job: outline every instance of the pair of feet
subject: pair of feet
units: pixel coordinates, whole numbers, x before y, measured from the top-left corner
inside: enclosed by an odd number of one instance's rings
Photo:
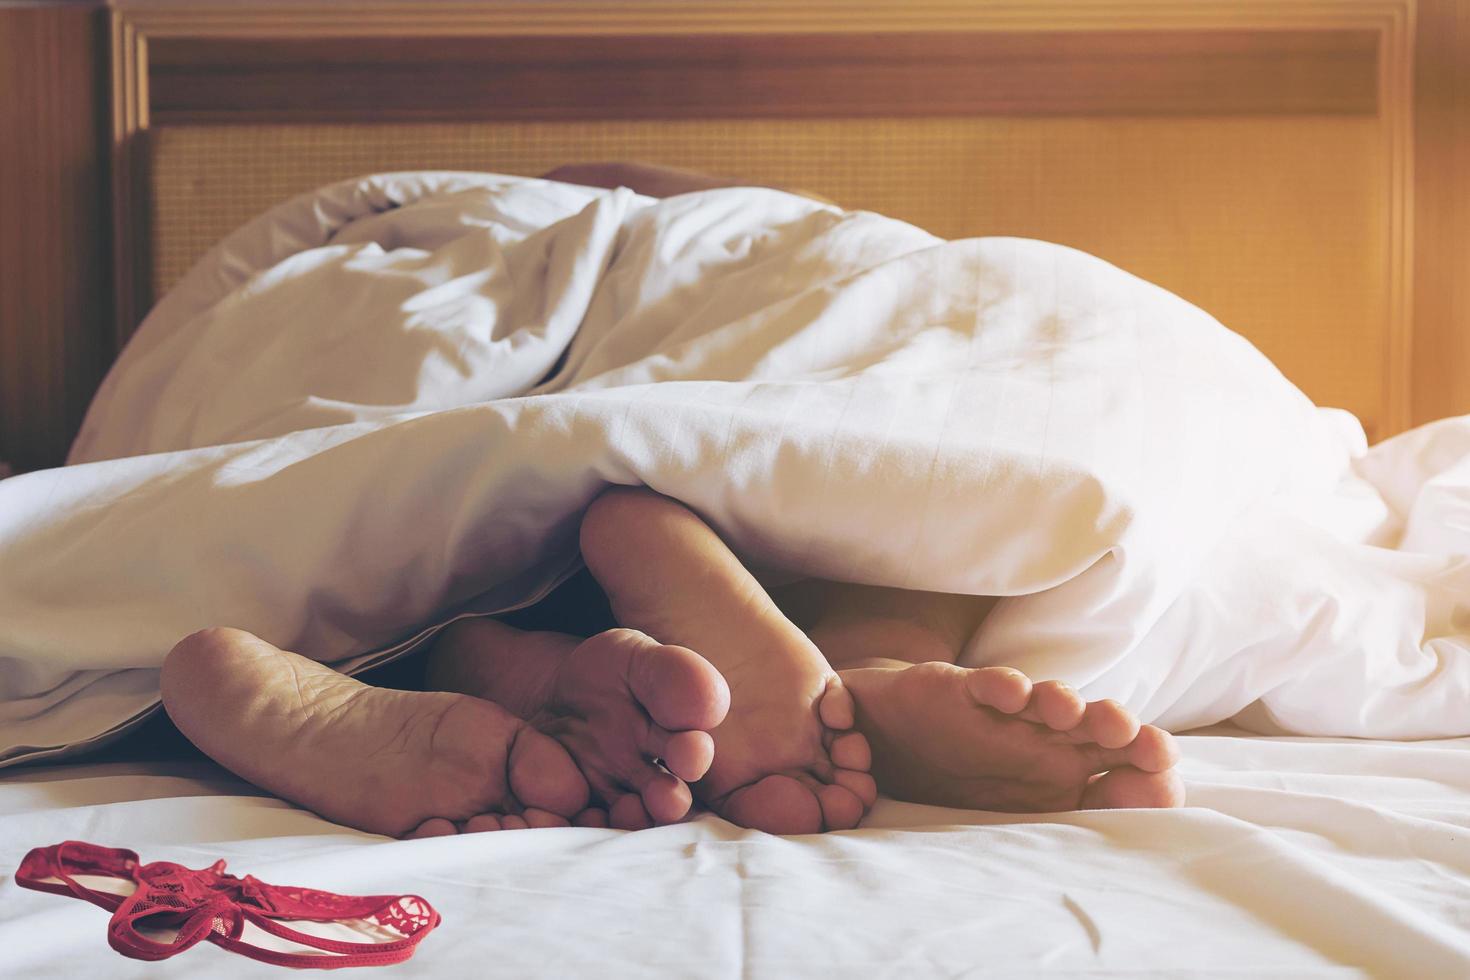
[[[377,833],[405,837],[575,824],[636,829],[680,820],[696,797],[733,822],[779,834],[853,828],[877,797],[876,773],[891,796],[943,805],[1022,812],[1178,805],[1182,797],[1171,738],[1109,701],[1086,704],[1064,684],[1032,682],[1010,668],[965,669],[946,663],[854,668],[838,675],[808,641],[719,666],[686,647],[661,644],[635,629],[614,629],[584,640],[553,633],[525,633],[491,620],[468,620],[449,629],[434,653],[431,679],[450,691],[406,692],[370,687],[240,630],[212,629],[188,637],[170,654],[163,671],[164,704],[177,725],[198,747],[243,778],[335,821]]]

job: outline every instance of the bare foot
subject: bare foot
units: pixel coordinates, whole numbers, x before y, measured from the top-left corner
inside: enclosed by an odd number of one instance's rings
[[[871,758],[866,738],[852,730],[855,721],[853,699],[821,654],[794,626],[789,643],[778,647],[752,647],[741,656],[720,663],[731,689],[731,711],[725,723],[715,730],[715,760],[707,776],[695,787],[702,801],[719,814],[740,825],[776,834],[801,834],[855,828],[878,794],[869,769]]]
[[[778,834],[797,834],[855,827],[876,796],[866,739],[854,731],[853,701],[818,649],[788,620],[711,529],[684,506],[646,490],[612,490],[593,503],[584,520],[581,537],[584,559],[608,596],[617,621],[664,640],[697,650],[723,674],[731,692],[727,719],[714,730],[714,759],[707,775],[694,786],[695,794],[716,812],[737,824]]]
[[[1173,769],[1179,754],[1171,735],[1151,725],[1143,725],[1115,701],[1084,702],[1072,688],[1053,680],[1034,684],[1020,671],[1003,667],[968,669],[945,663],[923,663],[903,668],[865,667],[840,672],[857,704],[857,726],[869,739],[873,756],[872,770],[883,792],[898,799],[945,806],[1015,812],[1054,812],[1078,809],[1180,806],[1183,801],[1182,781]]]
[[[231,629],[207,629],[179,642],[165,661],[161,678],[164,706],[178,727],[197,747],[242,778],[339,823],[390,836],[427,836],[502,826],[564,826],[588,804],[588,786],[564,747],[497,705],[461,694],[408,692],[372,688],[297,654],[283,651],[249,633]]]
[[[491,699],[528,719],[539,730],[555,737],[570,753],[591,786],[594,800],[607,809],[606,819],[592,812],[578,815],[578,825],[638,829],[683,819],[693,802],[688,783],[702,778],[710,768],[715,746],[709,732],[725,718],[730,693],[717,669],[690,649],[660,644],[634,629],[613,629],[584,640],[561,633],[521,631],[491,619],[470,619],[450,626],[431,654],[428,685]]]

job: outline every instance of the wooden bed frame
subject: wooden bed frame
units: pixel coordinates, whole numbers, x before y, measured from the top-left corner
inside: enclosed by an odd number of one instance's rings
[[[1470,410],[1470,387],[1456,380],[1467,357],[1450,313],[1463,298],[1445,258],[1415,253],[1416,205],[1448,200],[1452,155],[1444,146],[1415,192],[1415,0],[926,0],[910,3],[826,0],[797,5],[756,0],[509,0],[495,3],[325,2],[240,4],[120,0],[106,14],[111,54],[111,325],[95,343],[102,364],[124,343],[154,299],[218,236],[272,202],[319,184],[376,169],[480,169],[530,173],[561,163],[623,155],[809,189],[848,206],[883,210],[950,237],[1001,233],[1049,238],[1092,251],[1199,304],[1262,347],[1316,401],[1352,409],[1377,439],[1447,411]],[[81,414],[72,385],[67,426],[15,423],[17,398],[4,394],[12,418],[0,427],[0,455],[51,462]],[[1461,228],[1454,208],[1429,222],[1450,243]],[[0,367],[5,385],[35,384]]]

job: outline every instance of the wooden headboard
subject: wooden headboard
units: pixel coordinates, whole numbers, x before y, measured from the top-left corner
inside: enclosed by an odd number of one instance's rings
[[[275,201],[342,177],[391,169],[473,169],[534,174],[568,162],[629,157],[816,191],[849,207],[881,210],[946,236],[1021,235],[1059,241],[1100,255],[1191,300],[1255,342],[1317,402],[1352,409],[1378,439],[1445,409],[1416,395],[1416,378],[1444,375],[1444,344],[1414,314],[1414,0],[914,0],[816,0],[802,5],[754,0],[690,0],[231,4],[119,0],[111,10],[114,344],[122,344],[151,304],[218,237]]]

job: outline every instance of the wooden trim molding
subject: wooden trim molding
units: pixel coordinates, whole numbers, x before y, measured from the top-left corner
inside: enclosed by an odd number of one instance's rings
[[[1445,416],[1470,413],[1470,7],[1462,0],[1420,0],[1417,11],[1414,93],[1415,109],[1414,162],[1415,214],[1413,284],[1416,324],[1413,381],[1413,421],[1417,423]]]
[[[1386,290],[1384,372],[1385,405],[1380,436],[1391,436],[1410,427],[1415,359],[1424,355],[1414,346],[1413,273],[1414,251],[1414,121],[1413,108],[1414,42],[1414,0],[1384,3],[1379,11],[1379,123],[1387,185],[1382,223],[1385,232]]]
[[[144,311],[147,296],[146,139],[150,125],[236,122],[506,119],[1013,114],[1359,114],[1378,119],[1385,163],[1382,224],[1386,302],[1383,365],[1386,399],[1378,430],[1388,435],[1409,425],[1414,358],[1412,324],[1414,0],[914,0],[814,0],[801,4],[759,0],[506,0],[496,3],[308,2],[235,4],[174,0],[117,0],[113,15],[117,342],[125,341]]]
[[[1192,31],[1113,31],[1104,39],[1087,32],[915,32],[895,34],[636,35],[609,44],[605,37],[572,35],[370,38],[158,38],[149,47],[149,111],[156,124],[331,121],[812,117],[995,115],[1374,113],[1377,107],[1376,65],[1378,36],[1370,30]]]
[[[0,8],[0,133],[0,259],[0,457],[22,470],[60,465],[111,353],[112,319],[108,287],[113,272],[107,248],[105,81],[98,67],[105,59],[106,19],[96,3]]]
[[[111,17],[112,130],[111,167],[112,206],[112,242],[114,259],[113,296],[116,314],[112,339],[114,350],[120,351],[151,305],[149,293],[151,251],[147,201],[147,162],[146,142],[149,120],[147,35],[123,8],[114,8]]]

